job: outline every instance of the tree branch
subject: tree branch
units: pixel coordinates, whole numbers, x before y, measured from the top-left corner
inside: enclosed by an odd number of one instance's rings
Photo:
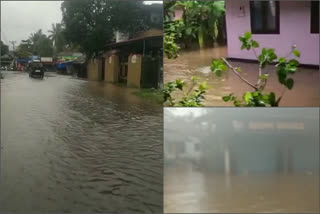
[[[262,74],[262,69],[260,65],[259,66],[259,71],[258,78],[256,86],[258,87],[260,85],[261,81],[260,77]],[[258,56],[254,48],[252,49],[254,53],[257,60],[259,61]]]
[[[235,74],[243,81],[253,88],[254,88],[257,92],[258,88],[243,77],[241,75],[236,69],[236,68],[231,65],[224,57],[221,57],[222,60],[226,63],[228,67],[232,69]]]

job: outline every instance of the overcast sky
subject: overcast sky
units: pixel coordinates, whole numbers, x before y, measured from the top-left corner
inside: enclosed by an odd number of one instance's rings
[[[61,22],[62,16],[60,8],[62,1],[1,1],[1,39],[5,44],[9,44],[9,41],[17,41],[16,45],[18,45],[21,41],[26,39],[33,33],[42,28],[43,33],[48,34],[48,30],[50,30],[52,23],[56,23]],[[154,3],[161,3],[158,1],[148,1],[147,4]],[[10,49],[12,49],[12,45],[10,43]]]

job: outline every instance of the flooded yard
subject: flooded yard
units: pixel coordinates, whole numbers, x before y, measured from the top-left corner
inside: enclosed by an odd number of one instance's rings
[[[19,72],[3,72],[4,79],[1,80],[1,160],[0,209],[1,213],[37,213],[56,212],[132,212],[161,213],[163,208],[162,143],[162,106],[139,98],[131,93],[137,90],[98,82],[90,82],[67,76],[46,73],[44,80],[29,78],[27,73]]]
[[[218,47],[216,48],[210,48],[202,50],[181,51],[180,56],[176,59],[164,59],[164,82],[173,81],[180,78],[181,79],[189,81],[192,76],[196,76],[199,77],[199,81],[207,81],[211,89],[208,90],[204,104],[206,106],[233,106],[232,102],[225,103],[222,99],[223,96],[233,93],[239,97],[245,92],[253,89],[243,82],[230,70],[221,77],[214,76],[210,71],[210,66],[212,59],[217,59],[220,57],[227,57],[227,47]],[[318,69],[304,68],[301,67],[297,73],[293,75],[293,77],[295,84],[292,90],[287,89],[279,106],[319,106],[319,73]],[[258,64],[254,63],[249,63],[230,61],[231,64],[235,67],[241,67],[244,77],[250,81],[255,83],[257,80]],[[269,66],[264,70],[270,74],[270,75],[267,87],[265,91],[268,92],[273,91],[279,96],[283,91],[283,86],[278,83],[277,76],[272,66]],[[175,94],[179,97],[182,94]]]
[[[164,213],[319,213],[319,113],[318,108],[256,108],[255,112],[249,108],[166,108],[164,112]]]
[[[165,194],[164,209],[165,213],[261,213],[319,213],[319,176],[299,174],[283,175],[285,174],[261,174],[233,175],[228,177],[224,175],[202,171],[190,164],[185,164],[181,163],[165,169],[165,175],[164,180],[165,186],[164,190]]]

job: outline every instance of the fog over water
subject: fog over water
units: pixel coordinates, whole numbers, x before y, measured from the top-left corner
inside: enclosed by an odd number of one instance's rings
[[[319,127],[319,110],[315,108],[265,108],[261,109],[243,108],[172,108],[164,110],[164,155],[165,159],[164,178],[164,212],[302,212],[319,212],[319,137],[318,133]]]

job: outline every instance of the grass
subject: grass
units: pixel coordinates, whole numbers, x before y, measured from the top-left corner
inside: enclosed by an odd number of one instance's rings
[[[164,103],[163,102],[163,92],[162,90],[152,89],[141,89],[139,90],[133,93],[133,94],[143,99],[150,100],[160,104]]]

